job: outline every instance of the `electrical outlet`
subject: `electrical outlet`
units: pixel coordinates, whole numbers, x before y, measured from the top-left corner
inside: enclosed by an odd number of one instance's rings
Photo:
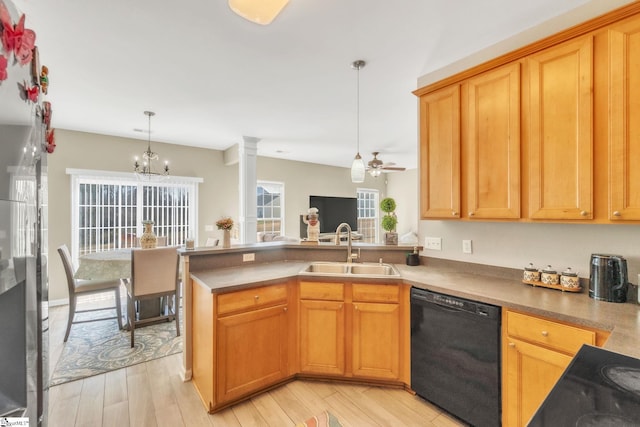
[[[209,232],[210,231],[214,231],[214,226],[212,225],[205,225],[205,231]]]
[[[255,253],[246,253],[244,254],[243,255],[243,262],[255,261]]]
[[[463,240],[462,243],[462,249],[463,253],[471,254],[472,252],[472,240]]]
[[[439,251],[443,250],[442,249],[442,238],[436,237],[426,237],[425,239],[425,243],[424,247],[427,249]]]

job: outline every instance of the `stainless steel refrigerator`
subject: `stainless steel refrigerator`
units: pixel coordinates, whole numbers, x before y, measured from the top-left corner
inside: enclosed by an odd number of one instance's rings
[[[34,102],[25,100],[21,84],[31,84],[34,78],[31,64],[21,65],[9,56],[8,79],[0,81],[0,417],[28,417],[30,426],[47,426],[48,358],[48,285],[47,262],[47,153],[45,139],[46,127],[43,122],[42,98]],[[12,20],[17,20],[18,13],[8,0],[0,0],[9,10]]]

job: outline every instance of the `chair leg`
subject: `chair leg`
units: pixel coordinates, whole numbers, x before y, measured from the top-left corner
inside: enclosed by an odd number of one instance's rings
[[[121,300],[120,293],[120,289],[116,287],[115,291],[116,305],[117,318],[119,329],[122,330],[123,328],[122,317]]]
[[[178,296],[174,294],[174,299],[173,310],[175,317],[177,336],[180,336],[180,332],[179,311],[179,303]]]
[[[64,340],[63,342],[67,342],[70,332],[71,327],[74,319],[76,307],[76,296],[74,295],[70,295],[69,300],[69,306],[68,321],[65,335]]]
[[[128,315],[128,319],[127,319],[130,332],[131,348],[135,347],[134,346],[134,339],[135,317],[135,311],[134,302],[132,297],[128,295],[127,304]]]

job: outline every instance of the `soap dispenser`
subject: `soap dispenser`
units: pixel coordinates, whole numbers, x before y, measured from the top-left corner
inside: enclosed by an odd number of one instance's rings
[[[406,264],[410,266],[416,266],[420,265],[419,255],[417,247],[414,247],[413,253],[408,253],[406,257]]]

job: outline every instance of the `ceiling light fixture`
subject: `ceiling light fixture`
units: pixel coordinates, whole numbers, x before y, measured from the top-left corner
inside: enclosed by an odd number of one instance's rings
[[[138,178],[143,179],[150,180],[155,178],[164,177],[169,175],[169,170],[168,161],[165,161],[163,172],[155,172],[151,163],[159,158],[157,153],[151,151],[151,119],[156,113],[149,111],[144,111],[144,114],[148,116],[148,145],[147,150],[143,153],[142,166],[139,162],[137,156],[135,157],[134,170]]]
[[[290,0],[228,0],[228,3],[231,10],[243,18],[260,25],[269,25],[288,3]]]
[[[359,139],[360,133],[359,124],[360,126],[359,119],[360,115],[359,112],[360,108],[359,107],[360,101],[359,90],[360,86],[359,81],[359,75],[360,69],[364,67],[366,63],[362,60],[357,60],[352,63],[352,68],[357,71],[357,153],[352,163],[351,170],[351,179],[353,183],[360,183],[364,182],[365,176],[365,165],[363,160],[359,152]]]

